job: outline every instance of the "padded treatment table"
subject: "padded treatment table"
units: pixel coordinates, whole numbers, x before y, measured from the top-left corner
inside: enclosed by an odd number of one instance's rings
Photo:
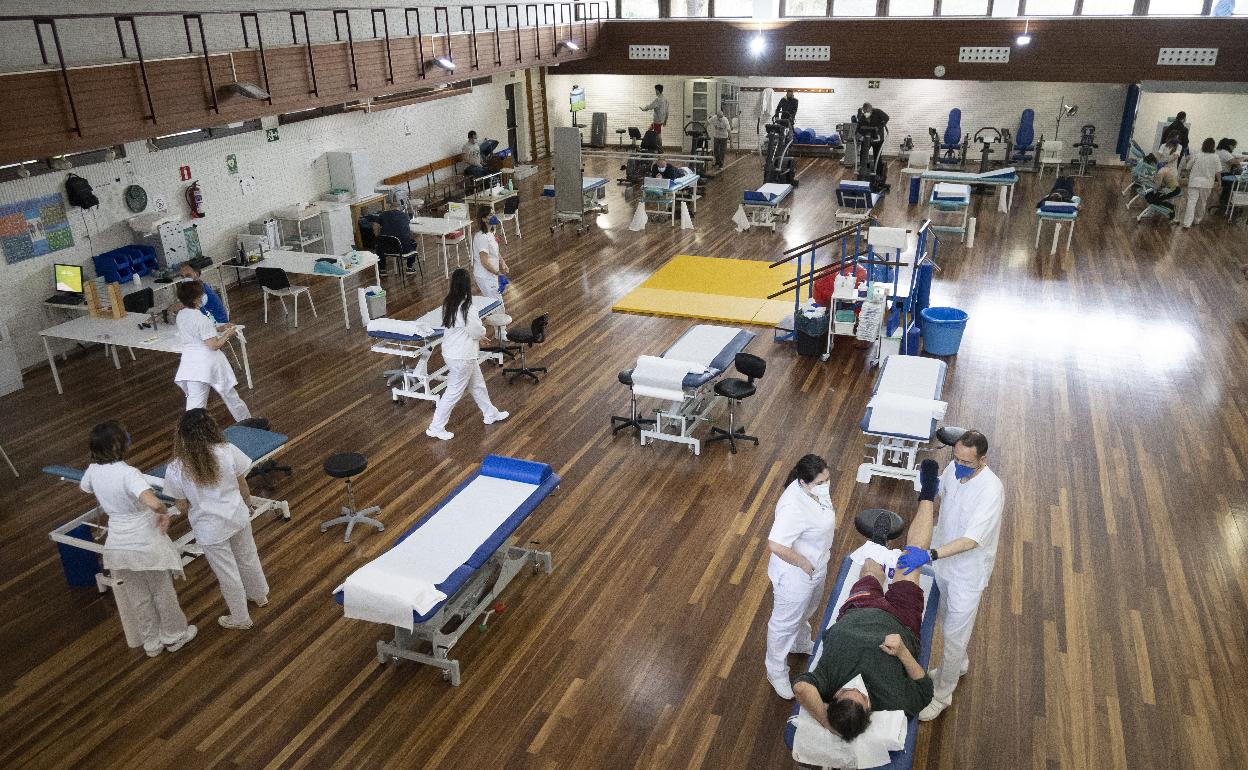
[[[1065,249],[1069,251],[1081,203],[1081,196],[1074,196],[1071,202],[1046,201],[1036,208],[1037,224],[1035,247],[1038,248],[1042,229],[1045,222],[1054,222],[1054,231],[1050,255],[1055,255],[1063,222],[1069,222],[1069,228]]]
[[[670,225],[674,226],[677,220],[679,203],[684,202],[689,203],[691,211],[696,212],[698,175],[688,171],[682,176],[672,180],[660,178],[645,178],[642,183],[643,206],[647,214],[658,214],[668,216]]]
[[[446,364],[431,372],[429,362],[433,352],[439,347],[445,330],[442,324],[442,309],[440,305],[413,321],[385,318],[366,320],[367,335],[375,342],[370,346],[370,351],[399,357],[400,367],[383,372],[391,389],[392,400],[397,403],[402,397],[436,402],[438,395],[446,386],[448,371]],[[479,296],[472,296],[472,308],[482,320],[503,306],[500,300]],[[365,301],[361,293],[361,313],[367,317]],[[415,359],[414,363],[409,363],[409,359]]]
[[[251,461],[250,469],[272,458],[289,442],[288,436],[275,432],[237,425],[232,425],[223,430],[225,438],[245,453]],[[103,554],[103,538],[98,542],[73,536],[70,532],[84,525],[106,533],[107,526],[100,523],[102,512],[97,505],[89,511],[52,530],[49,537],[59,544]],[[252,513],[252,520],[267,512],[276,513],[288,521],[291,517],[288,502],[262,498],[253,495],[251,499],[258,504]],[[194,542],[194,532],[188,529],[184,534],[173,539],[174,545],[182,555],[183,564],[188,563],[203,552]],[[81,482],[85,470],[59,465],[43,467],[45,473],[76,484]],[[168,464],[163,464],[143,474],[145,479],[162,500],[168,503],[173,502],[163,495],[163,479]],[[97,586],[101,592],[112,583],[101,574],[96,574]]]
[[[934,185],[929,199],[927,216],[929,220],[938,214],[949,214],[960,215],[960,219],[942,224],[932,223],[931,229],[941,232],[959,233],[961,242],[967,242],[969,228],[968,224],[971,199],[971,185],[956,183],[941,182]]]
[[[930,441],[944,412],[944,403],[939,400],[947,367],[943,361],[933,358],[895,354],[886,358],[875,383],[872,395],[860,424],[863,434],[877,442],[866,447],[874,450],[874,457],[859,465],[855,479],[860,483],[869,483],[874,475],[911,481],[916,491],[920,489],[917,455]]]
[[[864,221],[870,217],[873,210],[883,196],[872,191],[869,182],[858,180],[843,180],[838,185],[835,192],[837,207],[834,212],[834,226],[839,228]]]
[[[961,184],[995,186],[999,188],[998,211],[1006,214],[1012,206],[1013,192],[1019,180],[1019,176],[1014,167],[1007,167],[983,173],[958,172],[941,169],[926,169],[920,175],[920,198],[925,194],[921,186],[927,182],[945,182]]]
[[[782,205],[794,189],[791,184],[775,183],[766,183],[757,189],[744,191],[742,205],[746,213],[750,226],[770,227],[774,232],[778,221],[788,221],[791,212],[789,208]]]
[[[783,729],[783,740],[793,753],[794,761],[822,767],[860,767],[875,770],[907,770],[912,767],[919,720],[917,716],[906,719],[903,711],[873,713],[872,723],[867,732],[848,744],[829,733],[796,704]],[[820,628],[825,630],[831,627],[848,595],[851,587],[860,577],[862,556],[871,552],[865,547],[844,558]],[[916,660],[926,669],[930,659],[933,635],[940,596],[934,580],[925,570],[920,583],[926,597],[920,637],[920,650]],[[823,652],[822,632],[809,661],[807,671],[813,670]],[[886,760],[871,764],[873,757]]]
[[[582,176],[582,183],[580,211],[563,211],[559,209],[557,203],[550,227],[552,234],[556,228],[561,228],[563,224],[570,222],[578,222],[578,234],[584,231],[592,221],[591,215],[595,216],[601,213],[607,213],[608,207],[601,199],[605,194],[605,188],[608,182],[606,178]],[[556,198],[555,186],[551,184],[543,186],[542,196]]]
[[[334,592],[335,600],[344,607],[344,616],[394,626],[394,641],[376,643],[379,661],[400,658],[438,667],[454,687],[461,683],[459,661],[447,658],[452,647],[484,611],[502,611],[492,604],[524,566],[550,574],[552,567],[551,553],[515,546],[511,535],[549,494],[560,485],[560,477],[546,464],[489,454],[478,469],[402,535],[388,551],[354,571]]]
[[[755,337],[755,333],[738,328],[700,323],[690,328],[659,357],[659,367],[668,369],[668,378],[643,377],[639,369],[646,366],[646,360],[656,357],[643,356],[638,361],[638,366],[619,374],[620,382],[629,385],[635,395],[659,399],[667,405],[656,408],[654,428],[640,430],[640,442],[643,447],[650,441],[664,441],[686,444],[695,455],[700,455],[700,440],[691,435],[699,421],[708,421],[710,412],[721,397],[713,393],[713,383],[733,365],[737,353],[742,352]]]

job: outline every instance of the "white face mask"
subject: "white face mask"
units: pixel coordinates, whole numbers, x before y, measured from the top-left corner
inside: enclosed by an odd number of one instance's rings
[[[656,168],[659,174],[665,173],[665,172],[667,168],[666,166],[660,166]]]
[[[810,493],[816,497],[822,499],[826,499],[830,497],[830,482],[825,482],[820,484],[814,484],[809,487]]]

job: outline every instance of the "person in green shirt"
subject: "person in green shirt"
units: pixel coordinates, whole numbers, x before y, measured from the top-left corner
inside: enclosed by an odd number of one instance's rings
[[[933,698],[933,683],[918,660],[924,599],[917,568],[896,576],[886,592],[884,567],[869,559],[864,562],[859,580],[853,585],[836,622],[824,632],[822,654],[814,670],[798,676],[793,686],[794,695],[804,709],[823,726],[849,742],[867,729],[872,711],[903,710],[910,718],[919,713]],[[917,513],[908,528],[907,545],[929,550],[934,524],[934,499],[940,486],[936,461],[925,460],[920,471],[921,488]]]

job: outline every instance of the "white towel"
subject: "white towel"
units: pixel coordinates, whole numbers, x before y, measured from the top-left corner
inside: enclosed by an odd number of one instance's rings
[[[890,762],[889,752],[904,748],[907,731],[907,720],[902,710],[872,712],[868,729],[851,742],[847,742],[821,725],[802,709],[794,719],[795,729],[792,754],[795,761],[818,766],[844,768],[873,768]]]
[[[434,328],[427,324],[416,321],[409,321],[387,318],[371,319],[367,325],[367,331],[372,332],[382,332],[414,337],[426,337],[433,334]]]
[[[745,212],[743,205],[739,205],[737,210],[732,218],[732,222],[736,225],[736,232],[744,232],[750,228],[750,223],[748,217]]]
[[[943,418],[947,403],[929,398],[921,398],[893,393],[881,393],[876,394],[868,404],[872,411],[867,430],[876,433],[889,433],[909,436],[928,437],[931,432],[931,420]]]
[[[639,202],[629,226],[629,230],[636,232],[644,230],[648,220],[648,216],[645,209],[644,202]]]
[[[891,549],[869,541],[864,543],[849,556],[855,564],[860,565],[868,558],[888,569],[895,569],[902,551],[898,549]]]
[[[636,395],[678,402],[684,400],[683,379],[688,373],[704,371],[705,367],[684,360],[651,356],[640,356],[632,374],[633,390]]]
[[[693,225],[686,202],[682,201],[680,204],[680,212],[681,228],[682,230],[693,229]]]

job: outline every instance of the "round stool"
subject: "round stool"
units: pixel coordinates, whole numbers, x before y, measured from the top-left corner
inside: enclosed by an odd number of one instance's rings
[[[323,465],[325,473],[332,477],[345,479],[349,504],[341,508],[341,515],[333,519],[323,522],[320,526],[320,531],[324,532],[334,525],[345,524],[344,542],[349,542],[353,527],[358,523],[367,524],[374,527],[380,531],[384,530],[384,524],[369,515],[381,513],[381,507],[374,506],[361,510],[357,510],[352,488],[352,477],[361,474],[367,467],[367,457],[358,453],[338,453],[331,456],[325,460]]]
[[[616,129],[614,133],[617,133],[617,147],[622,147],[622,141],[624,136],[627,132],[627,129],[620,128],[622,129]]]
[[[619,382],[630,388],[630,415],[626,417],[622,416],[612,416],[611,419],[613,436],[622,429],[629,427],[634,428],[640,432],[647,426],[656,424],[656,419],[642,418],[638,412],[636,395],[632,390],[632,370],[618,372],[617,378]]]
[[[937,430],[936,435],[937,440],[946,446],[954,446],[957,442],[968,430],[964,428],[951,426],[946,426]]]
[[[875,508],[862,510],[855,518],[855,529],[866,538],[887,547],[887,542],[900,536],[905,528],[905,523],[897,513],[883,509]],[[877,521],[881,516],[886,517],[887,530],[882,543],[876,536],[875,531]]]
[[[515,352],[507,346],[506,327],[513,321],[512,317],[498,309],[482,319],[484,324],[494,329],[497,344],[482,349],[482,352],[491,354],[499,365],[503,365],[505,357],[514,357]]]

